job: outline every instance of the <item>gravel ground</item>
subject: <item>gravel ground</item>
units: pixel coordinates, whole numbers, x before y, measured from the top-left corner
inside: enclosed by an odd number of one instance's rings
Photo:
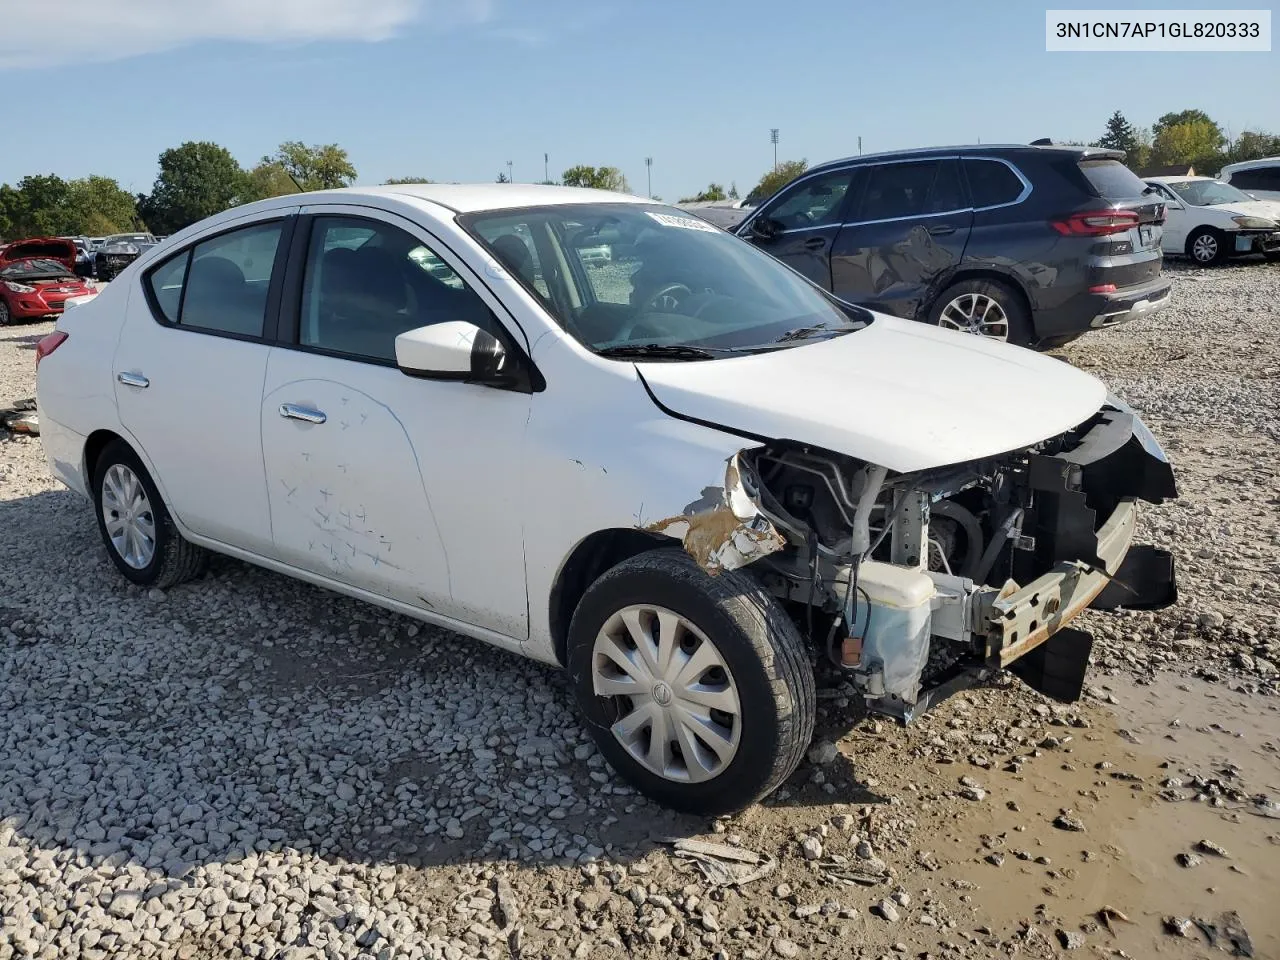
[[[1280,884],[1280,679],[1280,388],[1280,265],[1245,264],[1205,272],[1173,266],[1175,305],[1153,318],[1079,340],[1061,358],[1097,373],[1142,413],[1173,458],[1183,498],[1143,514],[1147,537],[1176,550],[1183,599],[1167,612],[1086,617],[1097,638],[1089,697],[1073,707],[1051,705],[1010,679],[957,697],[908,730],[860,716],[840,687],[822,689],[818,743],[791,781],[770,802],[720,822],[678,816],[649,805],[612,775],[577,722],[558,672],[235,561],[216,559],[207,578],[164,593],[129,587],[106,559],[89,506],[51,481],[37,440],[14,437],[0,446],[0,957],[542,957],[1055,956],[1084,946],[1105,955],[1200,957],[1211,943],[1280,957],[1280,926],[1266,892]],[[33,394],[32,346],[49,324],[0,330],[0,404]],[[731,844],[754,865],[675,852],[670,837]],[[730,868],[760,875],[729,887],[713,881]]]

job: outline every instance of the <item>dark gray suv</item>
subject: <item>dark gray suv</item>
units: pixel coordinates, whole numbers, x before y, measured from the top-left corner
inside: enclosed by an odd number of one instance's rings
[[[1161,275],[1164,202],[1121,163],[1123,153],[1093,148],[1029,145],[987,145],[906,151],[854,157],[817,166],[786,185],[732,229],[849,303],[1041,349],[1061,345],[1092,329],[1112,326],[1166,307],[1172,283]]]

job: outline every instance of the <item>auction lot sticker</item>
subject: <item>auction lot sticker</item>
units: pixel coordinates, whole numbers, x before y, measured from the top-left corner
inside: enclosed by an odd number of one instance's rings
[[[1046,50],[1053,52],[1125,51],[1152,52],[1271,52],[1271,11],[1267,10],[1046,10]]]

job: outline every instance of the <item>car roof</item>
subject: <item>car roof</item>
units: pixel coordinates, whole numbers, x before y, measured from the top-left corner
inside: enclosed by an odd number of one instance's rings
[[[917,148],[857,155],[818,164],[804,172],[808,174],[820,170],[858,163],[874,163],[886,160],[910,158],[928,158],[954,155],[959,153],[975,156],[989,155],[997,157],[1013,154],[1029,155],[1059,154],[1076,156],[1082,159],[1122,159],[1125,154],[1121,151],[1091,147],[1060,144],[975,144]]]
[[[411,198],[431,202],[457,213],[470,213],[491,210],[580,203],[654,203],[649,199],[607,190],[551,185],[499,183],[470,184],[402,184],[351,188],[290,195],[289,200],[305,203],[323,198],[341,200],[388,198]]]
[[[1222,172],[1232,172],[1241,170],[1280,165],[1280,155],[1275,157],[1263,158],[1246,161],[1242,161],[1224,165],[1221,169]]]

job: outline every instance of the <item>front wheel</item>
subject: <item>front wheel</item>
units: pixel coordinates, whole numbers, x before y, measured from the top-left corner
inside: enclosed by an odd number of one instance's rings
[[[9,306],[7,302],[4,299],[0,298],[0,326],[6,326],[11,322],[12,318]]]
[[[1032,341],[1032,327],[1028,309],[1019,294],[1006,284],[986,279],[962,280],[946,289],[930,308],[928,322],[943,328],[977,335],[994,340],[1027,347]]]
[[[1196,230],[1188,238],[1186,248],[1187,255],[1198,265],[1207,266],[1221,263],[1228,255],[1226,240],[1220,232],[1211,228],[1204,227]]]
[[[733,571],[710,577],[681,550],[666,548],[643,553],[609,570],[587,590],[572,619],[569,640],[569,671],[575,695],[592,736],[613,768],[651,799],[673,808],[705,816],[741,810],[773,791],[795,769],[812,737],[816,698],[813,672],[798,630],[777,603],[747,572]]]

